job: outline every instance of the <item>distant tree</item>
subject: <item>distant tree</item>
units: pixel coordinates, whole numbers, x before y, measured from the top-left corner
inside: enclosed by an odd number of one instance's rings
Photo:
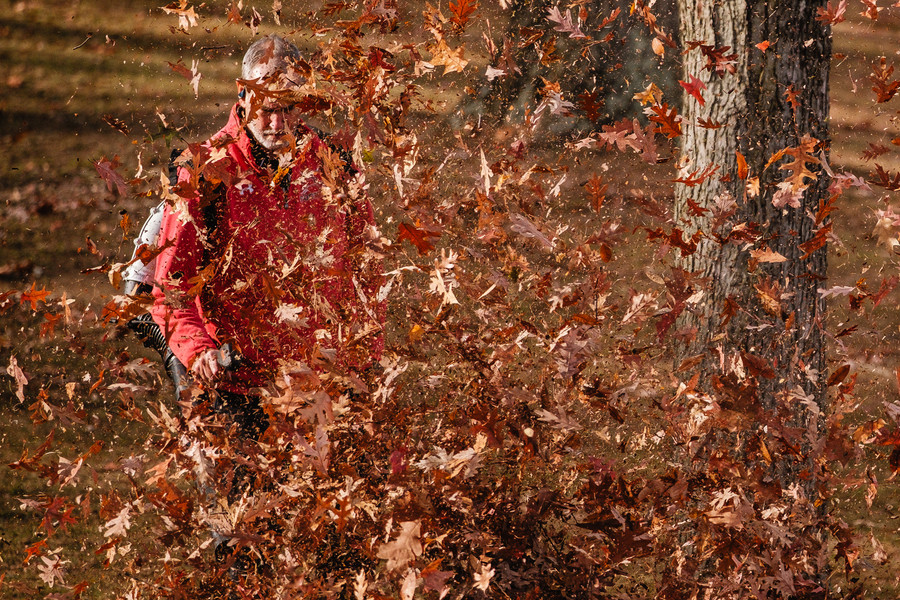
[[[541,89],[543,78],[560,84],[566,95],[581,104],[588,103],[597,108],[596,121],[608,122],[626,116],[633,116],[635,105],[631,96],[646,86],[645,79],[652,74],[662,76],[654,79],[665,89],[676,85],[670,69],[655,73],[660,61],[650,50],[651,33],[639,18],[629,18],[632,3],[627,0],[594,0],[573,8],[548,0],[514,0],[510,5],[504,25],[495,31],[494,42],[497,47],[496,67],[505,69],[505,75],[492,80],[479,91],[480,108],[489,114],[505,117],[511,114],[521,114]],[[572,14],[586,37],[574,39],[555,31],[551,13],[555,10]],[[654,4],[654,15],[658,16],[660,27],[671,33],[678,25],[674,0],[662,0]]]

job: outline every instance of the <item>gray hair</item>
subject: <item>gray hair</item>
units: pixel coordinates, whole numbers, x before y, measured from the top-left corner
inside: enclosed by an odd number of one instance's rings
[[[275,34],[271,34],[256,41],[246,50],[242,63],[242,78],[247,80],[270,74],[278,70],[283,70],[293,63],[301,59],[300,50],[291,42]],[[264,67],[263,73],[258,72],[259,67]]]

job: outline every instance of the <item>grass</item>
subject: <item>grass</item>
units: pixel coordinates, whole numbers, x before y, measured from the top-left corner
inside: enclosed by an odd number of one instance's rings
[[[118,225],[124,210],[139,222],[151,201],[142,197],[120,198],[109,194],[92,167],[92,160],[119,155],[128,174],[142,168],[159,169],[168,145],[201,139],[219,127],[233,99],[240,52],[252,37],[245,26],[225,25],[225,2],[213,2],[201,10],[211,17],[188,35],[171,31],[178,19],[161,13],[158,2],[112,3],[20,0],[4,3],[0,24],[0,54],[6,93],[0,101],[0,272],[1,289],[25,289],[33,283],[52,292],[36,316],[24,306],[0,306],[0,365],[15,356],[29,378],[26,404],[18,403],[10,377],[0,380],[0,465],[20,459],[24,448],[35,449],[52,426],[58,426],[59,451],[71,460],[98,438],[109,442],[94,463],[104,465],[105,491],[128,488],[123,476],[111,476],[120,460],[139,448],[149,429],[140,423],[122,420],[117,398],[89,392],[118,351],[146,357],[145,351],[94,323],[113,291],[101,274],[80,274],[112,257],[124,258],[129,244]],[[860,156],[871,141],[889,146],[900,133],[893,102],[872,109],[867,73],[884,48],[892,47],[900,28],[893,12],[874,24],[854,14],[835,29],[835,51],[846,56],[835,60],[832,75],[833,165],[865,175],[874,167]],[[840,301],[832,303],[831,330],[856,324],[860,329],[846,340],[864,411],[877,414],[882,402],[897,399],[895,370],[900,358],[900,321],[894,313],[897,291],[887,297],[881,310],[849,313]],[[872,243],[873,211],[883,205],[877,194],[850,194],[842,197],[836,231],[844,246],[832,244],[830,285],[855,285],[861,277],[876,290],[881,279],[895,274],[897,263]],[[849,488],[838,495],[843,517],[863,532],[872,531],[887,549],[888,563],[867,573],[873,597],[890,598],[900,587],[893,566],[900,562],[900,498],[879,451],[866,456],[882,488],[871,509],[866,509],[863,489]],[[49,493],[39,478],[0,466],[0,573],[6,572],[4,598],[31,598],[29,587],[44,591],[32,568],[23,566],[23,547],[35,541],[36,521],[19,509],[18,498]],[[591,173],[603,171],[603,162],[614,175],[609,202],[622,202],[634,187],[655,192],[658,201],[669,199],[669,163],[649,170],[634,157],[600,156],[571,175],[568,186],[581,185]],[[43,386],[55,404],[66,403],[68,384],[89,414],[89,428],[64,426],[58,421],[32,428],[27,408]],[[61,313],[63,292],[72,300],[73,322],[51,337],[37,334],[45,313]],[[99,558],[86,551],[84,566],[111,587],[90,587],[88,598],[106,598],[122,585],[110,571],[102,575]],[[89,548],[99,537],[100,518],[95,515],[69,530],[66,543]],[[169,64],[198,60],[203,75],[196,98],[188,81],[171,70]],[[640,247],[622,247],[620,262],[652,270]],[[440,112],[448,112],[457,103],[436,85],[427,90]],[[877,159],[886,169],[900,169],[900,153],[894,152]],[[438,163],[445,148],[435,143],[431,160]],[[129,131],[125,136],[110,125],[110,115]],[[645,277],[642,269],[634,268],[633,282]],[[82,491],[65,488],[73,502]],[[316,40],[301,36],[300,42],[311,47]],[[90,253],[88,237],[102,255]],[[566,206],[576,220],[578,206]],[[160,379],[153,386],[169,393]]]

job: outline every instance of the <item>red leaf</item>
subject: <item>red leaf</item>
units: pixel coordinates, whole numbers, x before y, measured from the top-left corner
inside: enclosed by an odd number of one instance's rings
[[[698,123],[701,127],[712,130],[715,130],[723,127],[723,123],[702,118],[698,118]]]
[[[471,16],[479,6],[476,0],[451,0],[449,4],[449,9],[453,15],[450,20],[460,28],[465,27]]]
[[[898,285],[898,281],[900,281],[897,276],[893,276],[887,279],[883,279],[878,292],[872,296],[873,300],[873,308],[878,306],[887,295]]]
[[[597,29],[599,30],[613,22],[619,15],[621,12],[621,8],[617,8],[611,12],[609,16],[604,18],[602,22],[598,25]]]
[[[863,152],[861,156],[865,161],[872,160],[890,151],[890,149],[884,145],[870,142],[868,144],[869,148]]]
[[[876,163],[876,171],[873,175],[874,178],[871,182],[876,185],[883,187],[890,191],[896,191],[900,190],[900,173],[895,174],[892,178],[890,173],[884,170],[880,165]]]
[[[804,251],[804,255],[799,258],[804,260],[817,250],[825,246],[828,235],[831,231],[833,224],[829,223],[819,229],[811,239],[804,243],[800,244],[800,249]]]
[[[604,104],[603,100],[598,98],[599,93],[595,90],[590,92],[584,91],[577,96],[579,108],[584,111],[589,120],[596,123],[604,114],[602,110]]]
[[[653,105],[651,109],[655,115],[649,116],[649,120],[660,125],[662,133],[670,139],[680,136],[682,132],[681,127],[681,119],[674,107],[670,111],[667,102],[660,105]]]
[[[736,72],[736,63],[737,53],[727,54],[725,53],[732,48],[729,46],[725,46],[717,48],[711,45],[704,44],[698,41],[688,41],[686,53],[692,50],[699,48],[701,52],[707,59],[704,69],[722,76],[726,71],[733,74]]]
[[[678,83],[692,96],[698,101],[701,106],[705,105],[705,101],[701,94],[701,90],[706,89],[706,85],[699,79],[692,75],[689,75],[690,83],[679,80]]]
[[[431,231],[420,229],[410,224],[401,223],[398,229],[398,235],[397,240],[401,241],[405,239],[415,246],[420,255],[427,253],[435,248],[433,244],[429,241],[429,237],[439,238],[440,234]]]
[[[842,382],[850,372],[850,364],[844,364],[831,374],[828,379],[826,385],[829,387],[836,385]]]
[[[877,5],[877,0],[862,0],[862,1],[866,8],[865,10],[859,13],[860,15],[875,21],[878,19],[880,9]]]
[[[98,174],[106,183],[109,192],[115,192],[121,196],[126,196],[128,192],[126,183],[122,176],[116,170],[120,165],[118,156],[114,156],[112,162],[104,157],[98,161],[92,162]]]
[[[789,85],[785,92],[785,96],[788,102],[791,106],[795,112],[799,107],[800,103],[798,99],[799,93],[793,89],[793,85]]]
[[[658,228],[655,230],[648,230],[648,240],[663,239],[670,245],[680,249],[682,257],[695,253],[699,240],[703,237],[703,233],[700,231],[695,232],[689,240],[684,240],[682,231],[675,227],[670,234],[666,234],[662,229]]]
[[[605,199],[609,184],[605,184],[602,176],[598,175],[594,176],[586,183],[585,188],[593,209],[598,213]]]
[[[699,169],[674,180],[675,182],[683,184],[688,187],[693,187],[702,183],[711,176],[719,169],[719,165],[710,165],[701,171]]]
[[[189,68],[179,59],[177,63],[174,63],[167,61],[168,66],[176,73],[189,80],[193,78],[193,74]]]
[[[835,8],[830,1],[829,1],[826,7],[821,7],[817,9],[817,13],[816,20],[822,22],[832,25],[839,23],[845,20],[845,14],[847,7],[847,0],[840,0]]]
[[[891,80],[891,76],[894,71],[893,65],[887,66],[885,57],[881,57],[879,65],[873,67],[873,72],[869,79],[874,85],[872,89],[877,95],[876,103],[882,103],[890,101],[900,88],[900,80]]]
[[[775,373],[768,361],[761,357],[750,353],[741,352],[740,354],[743,364],[753,376],[761,376],[767,379],[771,379],[775,377]]]
[[[46,546],[46,539],[40,539],[32,545],[25,549],[26,555],[24,560],[24,564],[28,564],[32,557],[39,557],[44,554],[43,550]]]

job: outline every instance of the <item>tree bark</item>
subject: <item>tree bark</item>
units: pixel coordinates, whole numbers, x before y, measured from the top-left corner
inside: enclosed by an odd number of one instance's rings
[[[827,219],[815,217],[828,198],[828,178],[821,164],[806,163],[816,179],[809,179],[797,206],[776,207],[774,199],[789,172],[781,168],[788,160],[768,161],[780,152],[806,145],[810,155],[827,161],[831,28],[815,19],[822,0],[679,0],[682,46],[698,41],[712,49],[705,56],[699,47],[684,54],[683,81],[699,78],[706,84],[703,107],[692,95],[684,94],[680,175],[718,170],[699,185],[676,184],[676,224],[688,238],[701,231],[697,252],[679,259],[679,263],[705,295],[682,315],[681,330],[697,332],[682,350],[683,357],[703,354],[706,388],[720,404],[743,416],[739,428],[723,429],[708,439],[708,456],[727,457],[735,465],[737,485],[751,487],[757,482],[802,490],[813,534],[805,536],[807,556],[821,556],[825,500],[820,496],[817,483],[822,472],[814,445],[821,440],[826,403],[824,301],[817,291],[826,275],[826,247],[816,247],[827,231]],[[768,250],[785,257],[783,262],[754,261],[750,250]],[[825,581],[825,566],[807,573],[816,583]],[[733,58],[709,69],[708,54]],[[748,191],[748,182],[758,177],[759,194]],[[723,222],[721,216],[732,202],[735,213]],[[746,160],[746,180],[739,167],[738,152]]]
[[[830,29],[815,19],[820,0],[737,0],[713,3],[705,0],[679,0],[682,43],[700,42],[721,51],[722,56],[734,55],[729,69],[720,74],[706,69],[707,57],[698,49],[689,51],[684,60],[683,80],[698,77],[706,83],[704,106],[686,93],[683,107],[682,174],[718,167],[716,173],[697,186],[676,185],[676,219],[688,238],[698,230],[704,234],[695,253],[680,259],[681,268],[707,279],[706,295],[685,318],[683,325],[696,327],[698,333],[688,352],[714,352],[719,356],[740,351],[764,358],[778,376],[764,379],[761,397],[766,408],[774,408],[773,395],[799,387],[823,405],[823,379],[815,376],[824,370],[822,323],[824,303],[816,292],[826,272],[825,246],[807,254],[802,246],[811,240],[822,224],[810,218],[827,199],[828,178],[820,166],[808,165],[817,177],[803,193],[799,207],[777,208],[772,202],[778,183],[784,179],[780,161],[766,167],[768,160],[779,151],[800,146],[806,135],[818,141],[813,154],[827,158],[828,126],[828,74],[831,51]],[[721,243],[735,225],[756,224],[761,235],[755,246],[778,252],[787,259],[782,263],[752,263],[740,237]],[[711,231],[712,212],[697,217],[688,200],[708,209],[726,205],[729,197],[737,202],[737,212],[721,231]],[[759,195],[750,195],[738,172],[737,151],[746,159],[750,178],[759,177]],[[739,308],[726,327],[720,326],[726,316],[733,301]],[[698,125],[699,118],[722,124],[717,130]],[[789,94],[795,94],[796,109],[790,102]],[[757,45],[766,41],[770,45],[762,51]]]
[[[735,72],[719,75],[704,69],[707,60],[699,50],[689,51],[684,57],[682,78],[689,82],[692,76],[704,82],[706,89],[702,93],[707,100],[703,106],[693,96],[685,95],[682,110],[681,173],[688,174],[718,167],[717,173],[696,186],[675,184],[675,220],[688,239],[698,231],[703,233],[695,253],[680,257],[680,267],[711,282],[704,296],[683,321],[683,325],[697,328],[696,341],[688,346],[686,354],[704,351],[713,340],[717,332],[716,321],[726,299],[745,287],[747,278],[746,270],[741,264],[742,257],[737,246],[720,244],[709,234],[713,219],[709,213],[695,216],[687,201],[692,200],[708,210],[718,201],[741,198],[740,181],[736,176],[736,152],[739,148],[739,135],[746,126],[744,120],[749,102],[747,90],[749,83],[748,61],[750,54],[746,48],[749,41],[747,7],[744,0],[722,3],[700,0],[679,0],[680,33],[683,46],[696,41],[716,47],[730,47],[729,53],[737,53],[732,66]],[[700,119],[722,124],[720,129],[712,129],[699,125]],[[731,182],[720,176],[731,173]]]

